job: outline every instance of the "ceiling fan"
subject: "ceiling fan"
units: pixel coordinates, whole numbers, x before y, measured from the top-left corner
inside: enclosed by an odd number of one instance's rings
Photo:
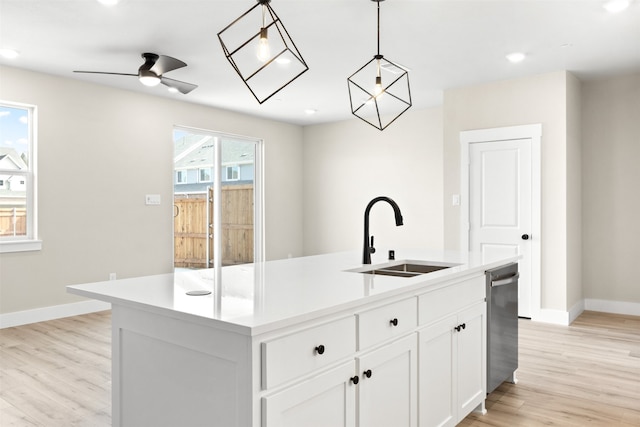
[[[102,74],[130,76],[137,76],[142,84],[149,86],[155,86],[161,83],[176,91],[187,94],[199,86],[196,85],[168,78],[163,76],[164,73],[187,66],[185,62],[169,56],[150,53],[144,53],[140,56],[145,59],[145,63],[139,67],[137,74],[108,72],[90,71],[73,71],[77,73]]]

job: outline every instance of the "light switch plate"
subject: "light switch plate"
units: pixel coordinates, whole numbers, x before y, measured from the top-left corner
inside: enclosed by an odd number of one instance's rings
[[[146,205],[160,205],[161,203],[161,198],[159,194],[146,194],[145,199]]]

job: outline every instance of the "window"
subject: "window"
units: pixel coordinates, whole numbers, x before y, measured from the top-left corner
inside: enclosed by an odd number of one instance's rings
[[[210,182],[213,180],[211,179],[212,173],[212,168],[200,168],[199,171],[199,182]]]
[[[239,172],[240,170],[238,165],[234,165],[236,166],[228,166],[224,169],[226,169],[226,180],[228,181],[232,181],[239,180]]]
[[[41,242],[37,240],[36,158],[36,107],[8,102],[0,101],[0,252],[13,252],[33,250],[40,250]]]
[[[185,170],[177,170],[176,173],[176,184],[183,184],[187,183],[187,171]]]

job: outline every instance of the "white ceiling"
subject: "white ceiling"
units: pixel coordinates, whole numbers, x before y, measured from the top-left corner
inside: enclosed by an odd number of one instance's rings
[[[311,69],[263,105],[258,104],[224,57],[216,33],[255,4],[255,0],[123,0],[115,7],[106,7],[94,0],[0,0],[0,48],[13,48],[21,53],[15,60],[0,58],[1,64],[217,107],[302,125],[351,118],[346,78],[376,54],[376,2],[368,0],[272,0],[271,5],[286,27]],[[618,14],[609,14],[602,8],[603,0],[388,0],[381,3],[381,52],[386,58],[409,68],[413,109],[441,105],[444,89],[568,69],[583,80],[640,71],[640,0],[635,0],[627,10]],[[141,52],[151,52],[177,57],[189,65],[165,76],[200,85],[188,95],[168,93],[165,86],[146,88],[133,77],[73,74],[73,69],[134,73],[143,62]],[[518,64],[510,64],[504,56],[514,51],[526,52],[528,58]],[[315,115],[306,115],[306,109],[318,110]]]

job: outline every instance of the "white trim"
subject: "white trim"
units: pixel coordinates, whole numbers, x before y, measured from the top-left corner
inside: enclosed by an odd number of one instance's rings
[[[461,155],[460,170],[461,175],[460,186],[461,195],[460,224],[460,250],[469,251],[469,232],[470,228],[469,219],[469,173],[470,161],[469,152],[471,143],[491,142],[521,139],[531,139],[531,170],[532,174],[531,193],[532,200],[537,208],[532,207],[531,218],[531,252],[532,256],[531,275],[531,318],[548,317],[541,313],[541,243],[542,239],[541,230],[541,146],[542,124],[525,125],[497,128],[464,131],[460,132]],[[550,317],[555,318],[555,314]]]
[[[559,310],[547,309],[539,309],[537,314],[531,318],[531,320],[537,322],[554,324],[568,326],[570,317],[569,312]]]
[[[22,311],[0,314],[0,329],[46,321],[67,317],[107,310],[110,310],[112,304],[95,300],[89,300],[80,302],[46,307]]]
[[[583,311],[593,311],[625,315],[640,316],[640,303],[634,302],[592,299],[588,299],[581,300],[574,304],[568,312],[559,310],[545,309],[541,309],[538,314],[530,319],[533,321],[568,326],[576,320]]]
[[[573,321],[579,317],[579,316],[585,309],[585,300],[581,299],[583,300],[580,300],[570,308],[568,315],[568,319],[570,325]]]
[[[617,301],[594,299],[585,299],[584,302],[585,310],[627,315],[640,316],[640,303],[636,302]]]
[[[42,249],[42,240],[14,240],[12,241],[4,241],[0,242],[0,253],[24,252],[29,251],[38,251]]]

